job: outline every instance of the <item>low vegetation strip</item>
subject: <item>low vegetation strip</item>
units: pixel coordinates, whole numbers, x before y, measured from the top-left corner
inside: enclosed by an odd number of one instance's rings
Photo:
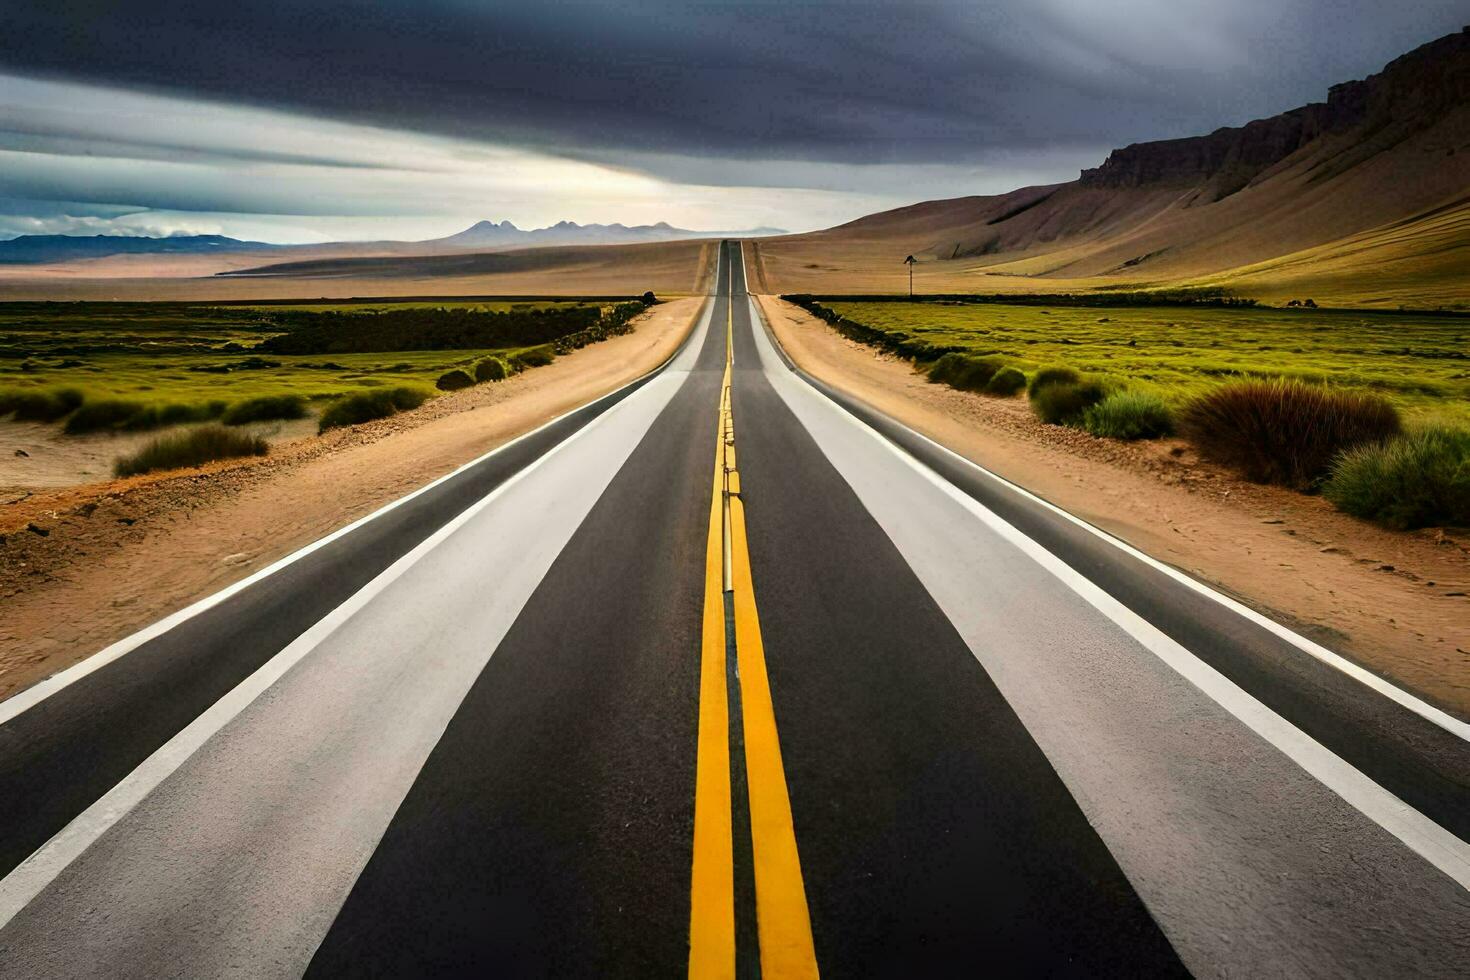
[[[182,304],[0,304],[0,420],[60,422],[69,435],[139,431],[218,420],[228,425],[301,419],[313,414],[311,407],[369,394],[353,404],[394,404],[397,390],[455,390],[552,363],[558,355],[631,331],[634,318],[658,300],[649,292],[639,299],[605,303],[555,302],[273,306],[220,308]],[[393,389],[387,397],[370,394],[385,387]],[[83,353],[85,357],[59,356],[62,352]],[[57,381],[76,377],[76,386]]]
[[[1025,306],[987,303],[857,302],[798,297],[801,306],[849,338],[924,364],[950,352],[1000,359],[1029,374],[1049,364],[1065,364],[1082,373],[1157,392],[1168,399],[1195,396],[1231,380],[1282,378],[1383,394],[1410,420],[1470,424],[1470,319],[1441,316],[1265,308],[1229,308],[1212,306],[1091,308],[1055,305]]]
[[[806,296],[789,298],[848,338],[915,362],[932,382],[1000,397],[1026,389],[1033,412],[1044,422],[1077,428],[1099,437],[1130,440],[1182,435],[1208,457],[1251,480],[1323,495],[1350,513],[1401,528],[1466,523],[1470,502],[1470,429],[1470,323],[1452,318],[1391,315],[1380,319],[1325,311],[1205,308],[1184,317],[1172,311],[1115,307],[1102,317],[1094,310],[968,304],[958,309],[934,303],[820,301]]]
[[[590,305],[489,311],[476,309],[412,308],[360,312],[295,310],[271,312],[269,321],[284,332],[260,341],[255,350],[274,354],[311,355],[457,349],[498,349],[557,344],[563,353],[614,334],[647,305],[641,300],[605,307]]]

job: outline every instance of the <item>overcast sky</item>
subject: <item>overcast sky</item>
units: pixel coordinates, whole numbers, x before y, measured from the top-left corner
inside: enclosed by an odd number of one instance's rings
[[[1401,53],[1460,27],[1470,18],[1461,0],[993,0],[989,2],[489,2],[485,0],[3,0],[0,23],[0,237],[33,232],[219,233],[277,241],[427,237],[453,232],[479,218],[510,219],[527,228],[563,219],[730,230],[764,224],[806,231],[907,202],[1066,180],[1126,142],[1199,134],[1324,98],[1329,84],[1370,74]]]

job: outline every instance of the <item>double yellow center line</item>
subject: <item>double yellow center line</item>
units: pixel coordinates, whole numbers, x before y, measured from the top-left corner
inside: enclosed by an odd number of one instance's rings
[[[726,357],[721,391],[708,541],[702,640],[691,902],[689,977],[694,978],[733,978],[736,973],[736,919],[734,886],[729,693],[727,681],[726,593],[731,599],[751,835],[760,971],[765,980],[818,977],[810,923],[754,595],[735,450],[731,392],[733,353],[733,300],[731,296],[726,329]]]

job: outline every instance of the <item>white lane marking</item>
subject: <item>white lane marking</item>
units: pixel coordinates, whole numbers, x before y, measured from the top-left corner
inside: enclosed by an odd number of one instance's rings
[[[1470,724],[1404,690],[1391,682],[1224,594],[1139,550],[1126,542],[1072,514],[926,436],[890,418],[896,424],[943,455],[1035,503],[1120,550],[1280,638],[1325,664],[1345,674],[1462,740],[1470,742]],[[896,452],[910,456],[902,447],[894,446]],[[752,299],[752,311],[759,312]],[[838,405],[850,417],[850,412]]]
[[[321,643],[432,550],[517,485],[582,438],[609,425],[611,421],[648,398],[651,392],[669,391],[664,406],[687,372],[689,358],[681,357],[661,375],[548,450],[416,546],[284,648],[164,744],[109,791],[47,841],[0,882],[0,929],[4,926],[114,824],[121,820],[199,749]],[[709,305],[684,352],[694,348],[707,331],[714,303]]]
[[[1313,739],[1030,538],[793,373],[782,364],[763,331],[753,331],[764,368],[781,393],[790,392],[797,397],[807,397],[878,442],[908,467],[1054,576],[1185,679],[1329,789],[1464,888],[1470,891],[1470,845],[1404,802]],[[760,316],[752,301],[752,316]]]
[[[673,368],[675,361],[688,352],[691,340],[707,327],[714,303],[707,302],[698,322],[683,347],[653,371],[590,402],[572,409],[541,425],[502,444],[446,474],[280,559],[265,568],[130,635],[0,703],[0,727],[42,701],[171,629],[221,603],[247,588],[383,515],[551,427],[577,412],[614,398],[626,389],[663,370]]]

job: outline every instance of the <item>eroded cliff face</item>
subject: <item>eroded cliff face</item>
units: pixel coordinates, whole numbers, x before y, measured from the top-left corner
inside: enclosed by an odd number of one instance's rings
[[[1341,150],[1353,161],[1380,151],[1429,126],[1450,111],[1470,103],[1470,27],[1459,33],[1443,37],[1399,58],[1368,79],[1332,86],[1325,103],[1315,103],[1239,127],[1223,128],[1205,136],[1135,144],[1113,151],[1101,166],[1082,171],[1079,183],[1085,187],[1108,188],[1212,186],[1215,201],[1244,187],[1258,175],[1321,137],[1340,134],[1353,136]]]

